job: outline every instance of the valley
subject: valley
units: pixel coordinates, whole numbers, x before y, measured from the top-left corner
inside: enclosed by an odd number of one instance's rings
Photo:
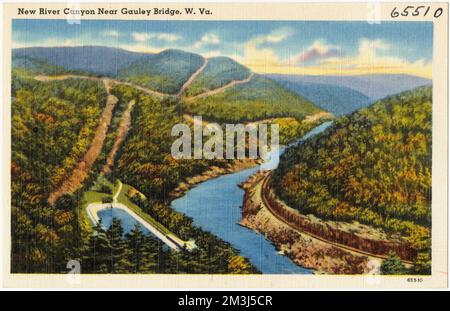
[[[340,86],[324,86],[323,96],[316,97],[320,84],[296,85],[260,75],[227,57],[205,57],[193,53],[169,49],[155,54],[130,52],[126,50],[94,47],[14,49],[13,54],[12,180],[13,214],[13,272],[63,272],[67,258],[75,258],[82,263],[85,273],[195,273],[199,274],[308,273],[366,274],[368,262],[375,259],[380,267],[391,257],[404,264],[404,271],[414,270],[427,274],[430,257],[430,138],[431,88],[421,88],[376,102],[361,92]],[[217,122],[221,126],[231,122],[279,124],[282,147],[280,166],[274,167],[257,160],[193,159],[177,160],[171,154],[171,128],[182,121],[191,126],[195,115],[202,116],[207,123]],[[103,55],[99,62],[67,63],[68,54],[74,57]],[[340,97],[334,106],[318,105],[334,97]],[[389,157],[387,149],[397,150],[397,157]],[[345,96],[357,98],[355,102],[345,102]],[[33,247],[24,246],[31,238]],[[356,238],[363,231],[366,238]],[[275,208],[283,202],[285,209]]]

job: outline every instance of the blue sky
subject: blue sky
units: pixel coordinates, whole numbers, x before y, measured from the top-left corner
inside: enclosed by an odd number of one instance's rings
[[[220,55],[229,56],[248,66],[254,71],[264,73],[347,74],[380,73],[406,73],[429,77],[431,76],[433,28],[431,22],[394,22],[370,25],[366,22],[279,21],[128,21],[84,20],[79,24],[70,24],[65,20],[19,20],[13,20],[13,47],[102,45],[123,48],[128,50],[153,53],[169,48],[176,48],[198,53],[208,57]]]

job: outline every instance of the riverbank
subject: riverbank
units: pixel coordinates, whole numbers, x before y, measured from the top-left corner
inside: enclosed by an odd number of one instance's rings
[[[257,172],[260,167],[256,166],[235,173],[222,175],[199,184],[187,191],[185,195],[172,201],[171,208],[175,211],[192,219],[194,225],[224,241],[234,249],[260,272],[264,274],[309,274],[313,272],[297,265],[287,257],[279,254],[273,244],[262,235],[239,224],[241,218],[242,204],[244,192],[238,185]]]
[[[234,173],[250,168],[254,167],[259,164],[260,164],[261,160],[248,159],[246,158],[241,160],[236,160],[229,164],[225,167],[212,166],[207,169],[204,173],[187,178],[185,182],[180,182],[175,189],[170,192],[170,196],[172,200],[181,197],[189,190],[193,187],[198,184],[217,177],[228,174]]]
[[[322,241],[300,231],[294,229],[290,226],[273,215],[265,206],[261,197],[261,193],[264,179],[269,172],[264,172],[253,175],[245,182],[240,185],[245,190],[244,201],[242,211],[241,225],[266,236],[276,247],[279,251],[290,258],[297,264],[303,267],[313,269],[318,273],[337,274],[363,274],[373,270],[373,265],[380,266],[381,260],[343,249]]]

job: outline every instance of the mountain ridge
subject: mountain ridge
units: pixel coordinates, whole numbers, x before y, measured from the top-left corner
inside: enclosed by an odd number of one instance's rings
[[[349,87],[318,83],[302,82],[295,82],[279,79],[273,79],[286,88],[294,92],[303,96],[314,103],[337,116],[347,114],[367,106],[373,102],[369,97]]]
[[[408,74],[374,74],[352,75],[297,75],[275,74],[270,74],[265,76],[267,76],[273,79],[284,80],[292,82],[313,83],[331,84],[332,85],[347,87],[355,90],[367,96],[374,101],[380,99],[419,87],[430,85],[432,80]]]
[[[254,75],[248,68],[228,57],[213,57],[207,59],[200,55],[177,49],[168,49],[158,53],[142,54],[109,48],[91,46],[74,48],[39,48],[19,49],[14,51],[13,56],[14,61],[21,58],[37,59],[38,62],[46,61],[58,68],[66,68],[69,72],[75,70],[82,72],[89,72],[93,75],[106,75],[115,79],[167,95],[175,95],[181,98],[184,110],[189,113],[200,113],[215,120],[228,121],[251,121],[262,118],[293,116],[301,119],[310,114],[324,110],[302,96],[285,88],[276,82],[258,75]],[[95,64],[96,55],[100,52],[107,55],[103,55],[100,64]],[[28,62],[12,61],[18,65],[27,65]],[[124,59],[119,63],[115,60],[123,55]],[[196,97],[196,95],[209,93],[203,97]],[[35,68],[40,69],[41,64],[36,64]],[[70,61],[64,59],[71,54]],[[221,104],[214,104],[215,99]],[[77,59],[83,60],[76,63]]]
[[[64,69],[69,73],[78,72],[90,75],[111,77],[165,94],[182,96],[190,101],[186,106],[189,112],[204,113],[213,119],[225,121],[229,120],[252,119],[255,114],[263,118],[285,116],[294,114],[301,119],[305,114],[322,110],[329,111],[336,115],[343,115],[365,107],[377,99],[408,90],[424,84],[431,84],[430,80],[408,75],[317,76],[282,75],[278,74],[264,75],[254,74],[250,69],[227,56],[223,56],[206,58],[198,54],[177,49],[166,49],[158,53],[148,53],[134,52],[119,48],[100,46],[80,46],[76,47],[35,47],[12,49],[13,67],[30,68],[50,74],[64,73]],[[228,118],[226,114],[234,114],[233,118]],[[218,108],[216,102],[220,102],[222,107]],[[212,92],[224,88],[220,93]],[[209,96],[197,96],[203,93]]]

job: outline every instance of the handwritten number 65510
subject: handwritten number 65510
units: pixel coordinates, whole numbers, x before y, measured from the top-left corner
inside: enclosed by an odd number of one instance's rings
[[[406,17],[409,16],[421,16],[425,17],[429,15],[429,14],[433,14],[432,16],[436,18],[440,17],[443,13],[443,9],[442,8],[438,8],[433,11],[435,12],[429,12],[432,11],[430,6],[407,6],[403,8],[403,10],[399,9],[396,7],[394,7],[390,14],[392,18],[396,18],[400,16]]]

